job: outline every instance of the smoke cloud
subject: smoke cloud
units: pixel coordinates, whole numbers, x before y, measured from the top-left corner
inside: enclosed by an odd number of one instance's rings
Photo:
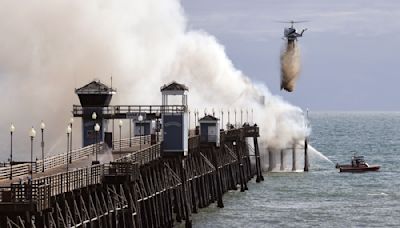
[[[298,78],[300,71],[300,51],[296,41],[292,41],[287,43],[286,43],[281,53],[281,89],[283,89],[289,92],[291,92],[294,90],[297,78]]]
[[[111,103],[118,104],[161,104],[160,86],[173,80],[186,84],[189,88],[189,107],[211,107],[227,109],[233,107],[248,107],[254,109],[254,119],[261,128],[262,140],[270,147],[285,147],[309,134],[302,110],[271,94],[264,85],[254,82],[234,67],[216,38],[203,31],[188,30],[184,12],[179,0],[126,0],[116,1],[88,0],[84,1],[72,0],[49,0],[25,2],[21,5],[18,1],[2,0],[0,4],[0,85],[5,103],[0,116],[0,144],[1,148],[9,148],[9,136],[8,129],[11,122],[16,126],[15,137],[14,157],[23,160],[29,158],[29,142],[28,131],[32,125],[38,129],[41,119],[46,122],[45,138],[46,146],[46,154],[63,152],[66,145],[65,129],[71,114],[72,104],[79,104],[74,88],[81,87],[95,78],[107,83],[113,75],[113,86],[119,90]],[[73,128],[75,148],[80,145],[80,121],[76,121]],[[35,153],[39,154],[40,140],[35,140]],[[8,151],[1,153],[1,159],[8,159]],[[259,102],[261,96],[265,96],[265,105]]]

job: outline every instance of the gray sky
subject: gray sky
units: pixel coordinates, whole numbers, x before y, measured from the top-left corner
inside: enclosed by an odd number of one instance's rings
[[[368,1],[364,0],[338,1],[324,1],[318,0],[298,1],[278,0],[274,1],[258,0],[247,1],[239,0],[183,0],[182,4],[188,17],[190,28],[204,30],[213,35],[225,46],[227,53],[237,68],[241,70],[252,79],[266,84],[272,93],[282,96],[287,100],[303,108],[307,107],[313,110],[360,110],[364,111],[399,110],[398,93],[398,70],[400,63],[398,55],[400,38],[400,1]],[[309,29],[299,41],[302,55],[302,71],[294,93],[280,92],[280,83],[279,56],[283,41],[282,37],[285,24],[274,23],[277,20],[309,20],[310,22],[298,25],[298,29],[305,27]]]

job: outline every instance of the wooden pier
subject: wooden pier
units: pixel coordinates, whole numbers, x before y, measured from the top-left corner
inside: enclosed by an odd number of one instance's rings
[[[32,180],[15,181],[7,186],[1,186],[0,221],[0,227],[61,227],[102,227],[106,228],[127,227],[172,227],[177,223],[185,222],[186,227],[191,227],[191,217],[201,209],[215,202],[218,207],[223,208],[223,194],[230,190],[246,191],[248,181],[255,176],[259,182],[263,179],[261,172],[260,159],[257,138],[259,134],[257,126],[243,126],[245,127],[220,132],[221,143],[219,147],[211,143],[200,143],[200,136],[196,135],[189,138],[189,155],[180,157],[163,157],[162,141],[141,150],[137,150],[103,164],[91,165],[66,172],[53,173],[56,167],[49,168],[46,175],[34,176]],[[83,155],[75,154],[77,158],[86,156],[90,148],[79,150]],[[253,138],[254,148],[246,142]],[[249,161],[254,155],[254,162]],[[81,160],[76,158],[73,163]]]

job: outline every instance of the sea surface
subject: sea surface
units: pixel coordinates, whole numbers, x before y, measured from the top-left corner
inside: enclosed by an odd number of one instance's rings
[[[249,185],[249,190],[243,193],[239,191],[231,191],[223,196],[225,208],[220,209],[214,204],[193,216],[193,227],[311,227],[400,227],[400,113],[354,112],[332,113],[310,113],[310,119],[312,127],[311,144],[326,156],[334,163],[349,163],[351,157],[356,150],[359,155],[364,155],[369,164],[380,164],[382,169],[378,172],[358,173],[339,173],[332,164],[312,154],[309,173],[264,173],[265,181],[258,184],[253,180]]]

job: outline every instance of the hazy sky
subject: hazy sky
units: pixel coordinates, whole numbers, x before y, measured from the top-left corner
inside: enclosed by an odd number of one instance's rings
[[[319,0],[299,1],[278,0],[274,1],[258,0],[247,1],[237,0],[183,0],[183,5],[188,18],[189,28],[204,30],[213,35],[225,46],[227,53],[237,68],[253,79],[266,84],[273,93],[281,96],[300,107],[315,110],[360,110],[364,111],[399,110],[398,93],[398,86],[400,81],[398,71],[400,60],[398,56],[400,49],[400,1],[368,1],[364,0],[338,1],[323,1]],[[309,20],[309,22],[296,26],[300,29],[305,27],[309,29],[299,41],[302,58],[302,72],[295,91],[291,94],[280,90],[280,81],[279,56],[283,41],[282,37],[285,24],[274,23],[278,20]]]

